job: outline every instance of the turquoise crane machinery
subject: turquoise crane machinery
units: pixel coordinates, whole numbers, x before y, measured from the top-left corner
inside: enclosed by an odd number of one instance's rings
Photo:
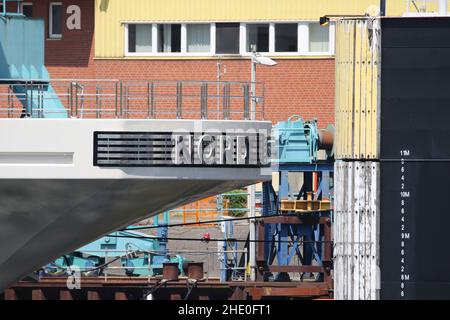
[[[295,116],[286,121],[278,123],[273,130],[273,138],[275,155],[273,161],[273,172],[278,174],[278,182],[276,186],[271,182],[263,183],[263,195],[262,218],[258,222],[257,268],[259,279],[269,281],[291,281],[291,275],[297,274],[301,282],[306,280],[311,281],[326,295],[331,288],[331,260],[332,254],[331,231],[333,184],[334,130],[333,126],[320,130],[316,120],[304,121],[301,117]],[[292,176],[297,176],[297,184],[292,181]]]
[[[74,266],[78,267],[82,275],[87,276],[115,275],[124,276],[148,276],[152,277],[162,274],[164,263],[169,262],[178,264],[180,274],[184,275],[184,272],[186,260],[179,255],[170,255],[168,247],[168,227],[169,215],[167,212],[163,214],[163,221],[159,221],[159,215],[152,218],[157,231],[156,237],[133,230],[133,227],[129,227],[125,230],[115,232],[101,238],[59,258],[46,266],[41,271],[41,276],[51,276],[66,275],[70,274]]]

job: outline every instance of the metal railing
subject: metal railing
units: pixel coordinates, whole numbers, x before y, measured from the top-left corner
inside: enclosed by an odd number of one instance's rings
[[[1,0],[0,4],[1,6],[0,16],[22,16],[21,8],[21,4],[24,0]]]
[[[129,119],[201,119],[224,120],[244,120],[251,119],[250,105],[252,100],[256,101],[255,119],[264,120],[264,84],[257,83],[256,92],[252,95],[250,82],[182,81],[146,81],[96,80],[51,80],[47,82],[40,80],[0,80],[0,118],[9,118],[28,117],[37,118],[56,117],[110,119],[114,118]]]
[[[236,282],[242,281],[247,282],[248,278],[247,268],[248,264],[248,251],[245,247],[243,250],[219,250],[219,261],[221,262],[220,267],[220,271],[227,271],[225,272],[231,271],[231,281]],[[244,266],[234,265],[228,265],[228,255],[236,256],[237,257],[240,253],[244,259]]]
[[[96,267],[78,267],[81,274],[85,275],[99,270],[98,276],[103,278],[105,282],[118,276],[124,276],[127,270],[142,270],[147,271],[145,275],[138,276],[141,278],[145,278],[149,281],[156,277],[151,275],[155,266],[152,263],[152,255],[161,255],[161,251],[155,250],[141,250],[137,251],[115,250],[104,250],[82,251],[86,255],[97,255],[104,259],[102,266]],[[247,250],[222,250],[218,251],[208,247],[207,250],[171,250],[164,254],[171,256],[181,255],[191,257],[203,257],[203,261],[207,262],[205,270],[205,278],[207,281],[212,278],[211,273],[222,270],[223,266],[222,259],[228,254],[243,254],[245,261],[244,267],[232,266],[227,266],[225,270],[236,271],[242,274],[241,279],[233,279],[233,281],[247,281],[246,269],[247,261]],[[134,258],[141,257],[141,259],[146,259],[146,266],[122,266],[121,258],[132,257]],[[74,266],[57,266],[63,271],[70,272]],[[148,254],[146,258],[143,257],[144,254]]]

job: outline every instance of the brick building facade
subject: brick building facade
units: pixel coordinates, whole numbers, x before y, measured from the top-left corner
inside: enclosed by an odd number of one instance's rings
[[[231,80],[248,81],[250,77],[250,60],[248,56],[223,56],[187,57],[158,56],[148,57],[97,57],[95,43],[102,34],[96,34],[96,16],[102,12],[108,14],[107,7],[111,5],[109,0],[59,0],[56,4],[61,5],[61,37],[52,38],[48,30],[45,45],[45,62],[52,78],[95,79],[119,79],[186,80],[216,80],[218,61],[228,70],[221,80]],[[274,67],[258,66],[257,79],[265,83],[265,118],[274,122],[285,120],[291,115],[299,115],[307,119],[318,118],[321,128],[334,121],[334,57],[330,54],[319,56],[276,56],[272,58],[279,64]],[[50,30],[51,3],[55,2],[47,0],[28,0],[24,5],[33,5],[27,12],[35,18],[44,18],[46,22],[46,29]],[[66,10],[75,3],[81,10],[81,25],[79,29],[70,30],[65,22],[70,15]],[[113,35],[112,41],[122,41],[120,36]],[[125,1],[131,5],[140,0]]]

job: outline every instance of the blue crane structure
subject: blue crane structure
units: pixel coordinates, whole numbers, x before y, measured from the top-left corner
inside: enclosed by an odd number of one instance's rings
[[[78,267],[82,275],[89,276],[113,275],[120,276],[147,276],[151,277],[161,275],[163,271],[163,264],[167,262],[178,263],[180,274],[184,275],[184,267],[186,260],[178,255],[170,256],[168,246],[168,231],[169,215],[167,212],[163,214],[163,221],[160,220],[158,215],[153,218],[153,226],[158,226],[156,236],[152,236],[133,230],[133,227],[129,227],[125,230],[114,232],[61,257],[44,267],[41,272],[41,276],[54,276],[71,274],[70,273],[74,266]]]
[[[291,281],[291,275],[299,275],[300,282],[314,283],[312,289],[306,288],[302,295],[320,296],[327,295],[332,291],[331,271],[332,267],[332,237],[331,233],[333,189],[334,153],[334,127],[330,125],[325,129],[319,129],[317,120],[305,121],[300,116],[293,116],[286,121],[280,122],[272,129],[272,172],[279,177],[276,186],[273,181],[263,183],[260,198],[262,204],[261,217],[257,218],[256,260],[257,264],[257,281],[277,281],[282,282]],[[237,250],[237,244],[234,237],[233,220],[223,221],[224,240],[222,251],[231,250],[230,254],[224,256],[221,261],[221,282],[230,281],[249,272],[246,259],[240,258],[232,252]],[[297,175],[303,180],[301,184],[290,183],[290,177]]]
[[[268,281],[291,281],[289,274],[298,274],[301,281],[307,280],[322,283],[331,290],[331,264],[332,250],[331,235],[333,184],[333,152],[334,127],[330,126],[324,130],[319,130],[317,120],[305,122],[301,117],[295,116],[286,121],[278,123],[273,129],[273,136],[276,155],[273,161],[273,172],[278,173],[279,179],[278,185],[274,187],[273,182],[264,182],[263,187],[263,196],[262,219],[258,220],[257,234],[258,238],[257,253],[258,279]],[[289,180],[290,176],[300,174],[303,181],[299,190]],[[322,149],[324,154],[319,155]]]

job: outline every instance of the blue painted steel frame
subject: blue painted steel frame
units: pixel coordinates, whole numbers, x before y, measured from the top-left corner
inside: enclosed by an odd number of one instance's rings
[[[230,273],[229,275],[230,266],[228,263],[228,257],[231,256],[231,266],[237,267],[239,263],[237,249],[238,251],[238,244],[235,240],[234,233],[234,223],[231,219],[230,221],[226,221],[222,222],[224,225],[224,240],[222,246],[222,250],[224,251],[223,258],[221,262],[221,266],[220,281],[225,282],[230,280]],[[234,268],[231,274],[232,279],[238,278],[239,274],[238,273],[238,269]],[[229,254],[225,253],[225,251],[231,251]]]
[[[96,268],[98,264],[106,259],[106,255],[104,250],[111,250],[109,258],[121,257],[121,262],[124,267],[127,267],[126,272],[129,276],[146,275],[154,276],[162,273],[163,262],[178,262],[180,273],[184,275],[183,265],[186,259],[178,255],[170,257],[169,253],[168,244],[168,236],[169,212],[163,212],[163,221],[160,220],[158,215],[154,217],[154,226],[161,226],[157,230],[157,237],[155,238],[139,232],[134,231],[137,227],[130,226],[124,231],[119,231],[107,236],[101,238],[78,249],[71,253],[58,259],[44,268],[49,275],[56,271],[60,267],[67,267],[73,264],[77,265],[81,268]],[[141,256],[125,255],[123,254],[130,249],[137,249],[147,251]],[[99,275],[100,269],[96,273],[91,275]]]
[[[265,223],[264,230],[264,259],[267,266],[274,265],[275,259],[278,266],[288,266],[292,265],[293,257],[298,256],[302,266],[311,266],[314,259],[318,266],[323,266],[322,259],[322,253],[324,245],[324,233],[323,226],[319,225],[307,225],[305,224],[295,225],[275,223]],[[315,196],[315,200],[322,198],[332,198],[330,187],[331,175],[334,169],[333,163],[329,162],[319,162],[314,164],[294,163],[282,163],[273,167],[274,171],[278,171],[280,176],[279,181],[279,191],[277,195],[270,181],[263,184],[263,208],[262,212],[263,216],[275,216],[280,215],[280,211],[281,199],[305,198],[307,192],[312,190],[312,177],[314,172],[318,173],[321,179]],[[304,182],[300,192],[290,190],[288,178],[290,172],[304,172]],[[331,217],[331,211],[324,212],[310,213],[307,215],[318,217]],[[278,273],[275,280],[286,280],[287,274],[282,272]],[[316,281],[323,281],[323,277],[318,277]],[[301,250],[303,244],[303,255]]]

